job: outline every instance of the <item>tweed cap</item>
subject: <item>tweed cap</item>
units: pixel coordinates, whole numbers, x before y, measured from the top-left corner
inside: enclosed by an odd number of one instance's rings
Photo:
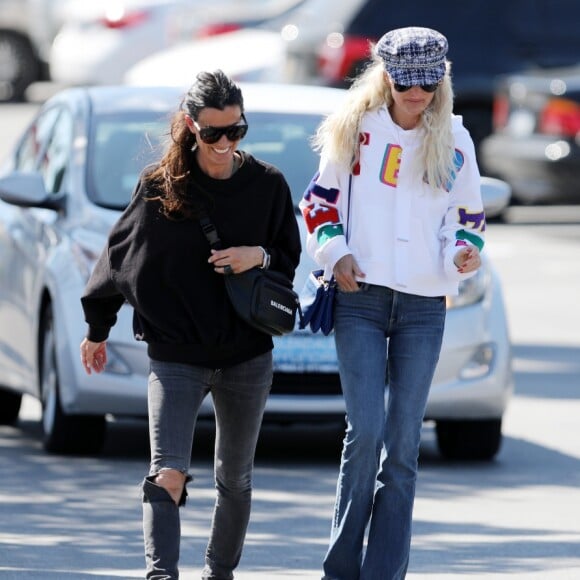
[[[436,84],[443,78],[446,68],[446,56],[448,49],[448,43],[446,37],[433,29],[420,27],[407,27],[389,31],[382,36],[375,47],[376,53],[383,59],[387,71],[395,83],[408,86]]]

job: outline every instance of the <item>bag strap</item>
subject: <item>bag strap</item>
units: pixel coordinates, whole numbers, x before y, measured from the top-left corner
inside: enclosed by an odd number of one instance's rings
[[[345,238],[348,245],[349,238],[348,236],[349,230],[350,221],[351,213],[351,202],[352,180],[352,174],[350,171],[349,175],[349,179],[347,197],[347,221],[346,223]],[[323,271],[322,279],[326,282],[332,285],[336,284],[333,273],[326,266]]]
[[[347,219],[346,230],[345,235],[346,241],[348,244],[348,238],[349,228],[351,213],[351,201],[352,179],[352,171],[349,175],[348,195],[347,200]]]
[[[214,224],[211,220],[208,214],[204,209],[200,213],[199,220],[202,230],[212,249],[216,249],[217,250],[222,249],[221,239],[220,239],[216,228]]]

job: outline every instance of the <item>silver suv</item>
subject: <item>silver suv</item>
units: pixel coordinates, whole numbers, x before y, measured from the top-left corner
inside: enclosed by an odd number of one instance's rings
[[[63,7],[66,0],[0,0],[0,102],[22,100],[29,85],[40,80],[48,80],[48,52],[53,40],[61,25]]]

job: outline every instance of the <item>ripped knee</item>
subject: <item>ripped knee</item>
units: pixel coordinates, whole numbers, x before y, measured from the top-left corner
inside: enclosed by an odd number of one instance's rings
[[[175,469],[163,469],[157,473],[146,477],[143,482],[143,502],[156,502],[171,501],[180,506],[185,505],[187,496],[186,485],[193,478]]]

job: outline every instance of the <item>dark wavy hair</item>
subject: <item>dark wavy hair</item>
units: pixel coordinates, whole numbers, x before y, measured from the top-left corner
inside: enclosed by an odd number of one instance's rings
[[[189,187],[191,170],[194,163],[193,152],[197,146],[195,136],[188,127],[185,121],[185,114],[189,115],[192,119],[197,120],[201,111],[205,108],[212,108],[223,110],[229,106],[239,106],[244,113],[242,90],[220,69],[213,72],[200,72],[181,102],[180,108],[171,118],[169,137],[169,147],[157,166],[144,178],[147,182],[153,184],[159,195],[148,199],[157,199],[161,201],[162,211],[167,217],[178,218],[198,217],[201,207],[208,209],[212,204],[212,195],[199,186]]]

